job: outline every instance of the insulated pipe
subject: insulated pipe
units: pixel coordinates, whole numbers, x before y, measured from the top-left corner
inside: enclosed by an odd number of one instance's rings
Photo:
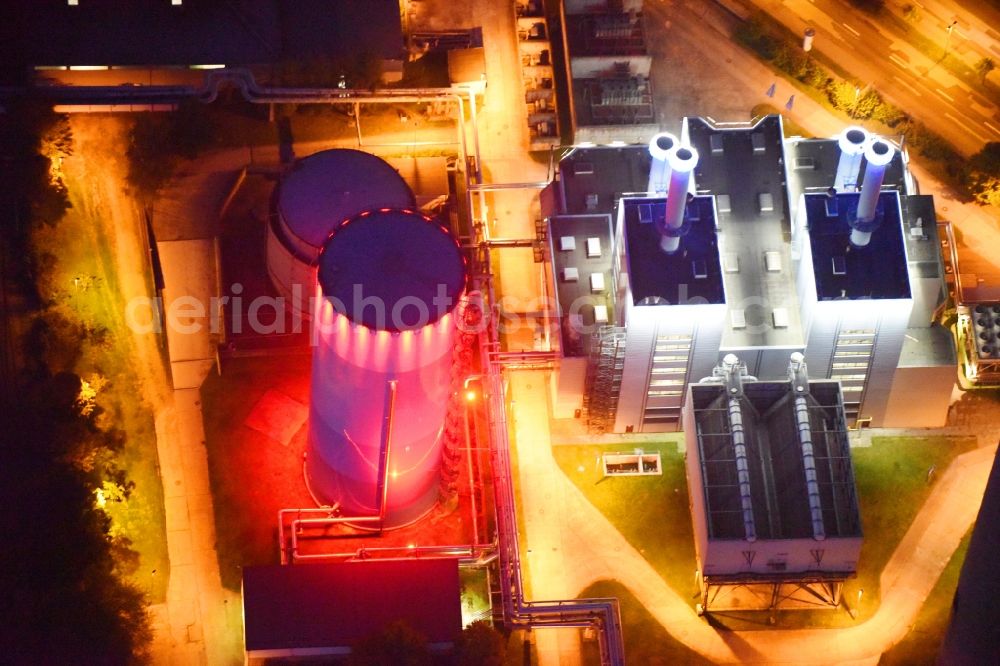
[[[863,154],[866,147],[871,141],[871,135],[863,128],[856,126],[849,126],[841,133],[838,139],[838,145],[841,150],[835,180],[833,187],[839,191],[852,191],[856,188]]]
[[[807,371],[803,353],[793,352],[789,367],[789,377],[795,392],[795,412],[806,482],[808,503],[810,508],[813,536],[814,540],[822,540],[826,538],[822,507],[811,435],[811,427],[806,396],[809,390]]]
[[[666,254],[673,254],[679,249],[680,237],[685,233],[684,224],[684,218],[691,177],[691,173],[697,164],[698,160],[698,153],[694,148],[688,145],[680,145],[669,154],[668,161],[671,169],[666,204],[666,212],[660,228],[660,247]]]
[[[865,151],[866,169],[857,208],[856,220],[852,227],[850,238],[852,244],[859,247],[865,246],[869,243],[874,226],[877,209],[877,204],[884,178],[886,167],[892,161],[894,154],[894,147],[883,139],[875,137],[869,144]]]
[[[652,159],[650,165],[647,192],[648,196],[662,195],[666,193],[670,175],[669,154],[679,144],[678,140],[673,134],[666,132],[655,134],[649,144],[649,152]]]
[[[757,540],[752,501],[750,476],[740,398],[742,394],[742,380],[738,357],[732,354],[727,354],[722,361],[726,376],[727,390],[730,396],[728,402],[730,427],[735,459],[739,492],[745,532],[745,538],[749,543]]]

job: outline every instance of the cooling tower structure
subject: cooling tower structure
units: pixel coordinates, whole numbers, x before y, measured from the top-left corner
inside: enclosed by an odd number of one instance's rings
[[[275,212],[268,226],[266,248],[268,273],[278,293],[293,312],[306,317],[311,315],[308,302],[316,283],[316,264],[320,250],[332,229],[342,221],[370,208],[387,207],[411,208],[415,205],[414,196],[408,185],[392,166],[376,156],[361,151],[346,149],[334,149],[316,153],[297,161],[285,175],[278,188],[275,203]]]
[[[342,516],[382,516],[381,528],[401,527],[418,519],[432,508],[437,498],[444,418],[450,393],[456,310],[466,286],[466,262],[454,236],[434,219],[408,209],[381,208],[360,213],[335,228],[324,245],[318,261],[318,297],[314,316],[314,346],[306,476],[312,493],[321,505],[339,505]]]

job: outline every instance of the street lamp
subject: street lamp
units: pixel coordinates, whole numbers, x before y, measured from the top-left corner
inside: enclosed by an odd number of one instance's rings
[[[950,39],[953,31],[958,22],[956,19],[947,26],[946,30],[945,53],[947,54],[950,44]]]

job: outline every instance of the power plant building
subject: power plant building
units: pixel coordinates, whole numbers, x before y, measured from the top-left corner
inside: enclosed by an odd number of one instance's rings
[[[451,373],[455,332],[455,313],[466,287],[466,262],[453,235],[434,219],[412,210],[385,208],[362,212],[341,224],[329,235],[319,259],[319,294],[314,315],[315,334],[306,473],[311,491],[320,505],[337,506],[342,516],[378,519],[382,528],[405,526],[429,512],[437,499],[444,418],[452,386]]]
[[[768,585],[772,593],[758,596],[772,609],[808,588],[798,601],[834,607],[839,604],[843,581],[854,576],[863,539],[840,384],[831,380],[809,380],[803,355],[792,353],[785,380],[763,381],[751,376],[735,355],[727,355],[711,375],[689,386],[684,409],[686,463],[703,610],[743,606],[731,597],[745,586]]]
[[[836,139],[786,139],[780,115],[741,124],[686,117],[668,158],[659,159],[657,137],[648,145],[578,147],[562,159],[555,188],[558,220],[609,211],[614,222],[614,311],[606,326],[593,326],[583,406],[592,429],[619,432],[677,431],[688,386],[707,375],[726,353],[738,354],[752,376],[765,380],[785,377],[789,353],[803,352],[814,376],[841,381],[847,420],[878,426],[937,426],[944,422],[955,376],[954,351],[948,331],[933,321],[945,298],[944,270],[931,196],[919,195],[898,146],[853,127]],[[677,162],[679,152],[695,158]]]

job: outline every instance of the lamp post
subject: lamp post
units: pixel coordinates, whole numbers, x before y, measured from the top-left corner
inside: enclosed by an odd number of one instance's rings
[[[946,55],[950,46],[950,39],[953,31],[958,22],[956,19],[947,26],[946,30],[945,51]]]

